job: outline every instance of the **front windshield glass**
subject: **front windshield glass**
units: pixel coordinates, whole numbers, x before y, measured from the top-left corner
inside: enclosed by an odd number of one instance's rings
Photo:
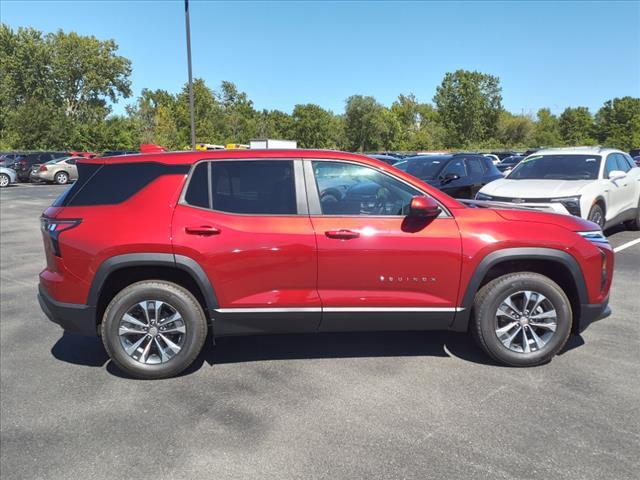
[[[593,180],[597,179],[601,160],[601,156],[595,155],[577,155],[555,154],[553,155],[533,155],[521,161],[508,176],[509,179],[544,179],[567,180]]]

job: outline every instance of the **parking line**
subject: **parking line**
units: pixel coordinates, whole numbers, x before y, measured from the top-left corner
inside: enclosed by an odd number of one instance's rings
[[[632,246],[636,244],[640,243],[640,238],[637,238],[637,239],[627,242],[613,249],[616,253]]]

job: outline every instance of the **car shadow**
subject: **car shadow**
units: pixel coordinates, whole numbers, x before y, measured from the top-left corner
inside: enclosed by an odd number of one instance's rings
[[[226,337],[216,339],[215,347],[209,335],[201,353],[190,367],[178,376],[189,375],[201,369],[205,363],[211,366],[226,364],[283,360],[353,358],[414,357],[458,358],[473,363],[505,368],[484,354],[469,335],[461,333],[435,331],[431,332],[373,332],[296,334]],[[100,339],[65,332],[50,351],[56,359],[73,364],[95,367],[107,366],[107,371],[114,376],[127,379],[131,378],[110,361]],[[559,355],[585,344],[580,336],[572,335]]]
[[[54,345],[51,350],[52,355],[57,359],[68,363],[92,367],[101,367],[110,360],[100,338],[85,336],[67,332],[64,332],[62,336]]]

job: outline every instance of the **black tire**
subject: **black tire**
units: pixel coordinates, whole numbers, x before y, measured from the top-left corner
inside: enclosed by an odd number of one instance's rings
[[[149,280],[135,283],[125,288],[116,295],[106,308],[102,321],[101,330],[103,343],[112,361],[122,370],[133,377],[143,379],[153,379],[168,378],[179,374],[191,365],[202,349],[207,335],[207,322],[203,311],[199,303],[189,291],[182,287],[173,283],[159,280]],[[171,305],[181,316],[186,330],[180,351],[166,362],[154,364],[143,363],[130,356],[126,351],[120,340],[119,331],[121,319],[129,310],[139,302],[144,302],[150,300],[158,300]]]
[[[9,186],[11,184],[11,180],[8,174],[0,173],[0,187],[4,188]]]
[[[522,272],[509,274],[499,277],[488,283],[477,293],[474,303],[474,316],[471,327],[472,334],[481,348],[491,357],[499,363],[509,366],[525,367],[534,366],[546,363],[562,349],[570,336],[572,325],[572,315],[571,304],[564,291],[548,277],[532,272]],[[498,326],[498,319],[496,315],[498,308],[505,299],[524,290],[538,292],[545,296],[556,311],[556,330],[544,346],[529,353],[515,352],[506,347],[498,337],[496,330]]]
[[[594,204],[591,208],[588,215],[587,219],[599,225],[602,230],[604,227],[605,221],[605,217],[604,212],[602,208],[599,204]]]
[[[62,171],[58,172],[54,175],[54,183],[58,184],[59,185],[63,185],[67,184],[69,180],[69,176],[66,172]]]
[[[624,222],[625,227],[629,230],[636,231],[640,230],[640,197],[638,203],[635,217],[633,220],[627,221]]]

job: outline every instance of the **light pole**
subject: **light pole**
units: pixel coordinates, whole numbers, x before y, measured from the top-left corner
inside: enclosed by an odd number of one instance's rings
[[[195,150],[195,144],[196,140],[195,133],[194,98],[193,92],[192,73],[191,52],[190,31],[189,8],[189,0],[185,0],[185,13],[186,35],[187,50],[188,70],[189,105],[190,113],[191,141],[191,146],[192,150]]]

